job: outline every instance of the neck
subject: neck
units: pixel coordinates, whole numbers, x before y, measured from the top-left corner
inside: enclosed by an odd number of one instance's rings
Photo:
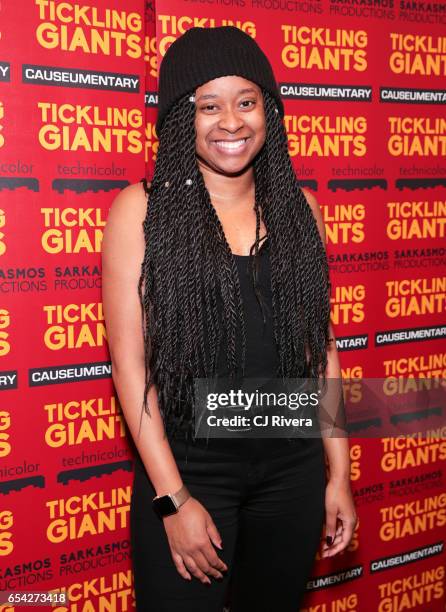
[[[229,202],[233,200],[234,204],[253,199],[255,190],[254,171],[251,165],[246,171],[239,175],[231,176],[221,174],[206,166],[198,160],[198,164],[203,176],[204,182],[212,200],[220,200]]]

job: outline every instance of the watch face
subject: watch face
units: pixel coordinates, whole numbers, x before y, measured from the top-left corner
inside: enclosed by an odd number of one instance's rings
[[[156,511],[160,516],[164,516],[173,513],[177,511],[177,509],[173,501],[169,495],[165,495],[161,497],[153,500],[153,504]]]

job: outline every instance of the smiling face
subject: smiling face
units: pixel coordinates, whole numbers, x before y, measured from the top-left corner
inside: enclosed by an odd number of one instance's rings
[[[229,176],[242,174],[251,164],[253,160],[264,144],[266,135],[266,127],[262,92],[257,84],[238,76],[224,76],[212,80],[197,88],[195,93],[196,109],[195,125],[196,129],[196,151],[199,165],[203,165],[215,172]]]

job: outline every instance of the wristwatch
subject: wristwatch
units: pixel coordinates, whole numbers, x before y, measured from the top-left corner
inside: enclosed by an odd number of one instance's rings
[[[190,497],[190,493],[184,484],[176,493],[171,493],[155,497],[152,501],[153,507],[159,516],[163,517],[177,512],[180,506]]]

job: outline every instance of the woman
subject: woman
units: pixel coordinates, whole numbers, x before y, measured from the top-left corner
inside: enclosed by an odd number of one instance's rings
[[[323,221],[316,199],[297,185],[288,152],[283,122],[283,107],[270,64],[254,40],[233,26],[212,29],[192,28],[171,45],[161,62],[157,130],[160,141],[152,183],[134,184],[121,192],[111,207],[103,243],[103,297],[114,382],[137,452],[131,511],[131,530],[136,601],[138,611],[217,612],[230,594],[231,612],[297,611],[319,546],[324,519],[327,539],[321,556],[332,556],[347,548],[357,521],[351,492],[348,442],[345,437],[317,438],[213,438],[208,440],[195,436],[193,425],[194,379],[220,376],[340,378],[340,367],[329,317],[329,286]],[[330,467],[326,481],[325,454]]]

